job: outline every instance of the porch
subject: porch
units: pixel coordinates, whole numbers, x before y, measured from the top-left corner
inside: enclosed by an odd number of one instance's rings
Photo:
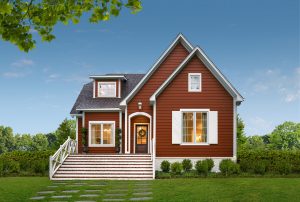
[[[100,154],[77,154],[77,141],[69,138],[68,139],[53,156],[50,156],[49,171],[49,176],[51,180],[150,180],[154,178],[154,174],[153,159],[151,154],[118,154],[114,153]]]

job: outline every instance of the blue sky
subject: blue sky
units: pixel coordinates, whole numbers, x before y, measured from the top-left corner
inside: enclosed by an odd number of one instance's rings
[[[55,34],[57,38],[51,43],[43,43],[38,41],[37,48],[27,54],[20,51],[14,46],[7,42],[0,41],[0,124],[12,127],[16,133],[29,133],[34,134],[40,132],[47,133],[55,130],[61,121],[66,117],[70,118],[69,112],[83,84],[89,81],[88,75],[93,74],[118,73],[145,73],[176,36],[181,31],[193,45],[199,45],[242,94],[247,99],[237,110],[245,122],[247,135],[263,135],[270,132],[277,125],[285,121],[291,121],[300,122],[300,76],[299,1],[295,0],[249,1],[227,0],[193,1],[147,1],[143,2],[144,9],[134,16],[124,9],[119,17],[99,24],[89,24],[85,16],[78,25],[59,25],[55,27]],[[34,36],[38,39],[38,35],[34,32]]]

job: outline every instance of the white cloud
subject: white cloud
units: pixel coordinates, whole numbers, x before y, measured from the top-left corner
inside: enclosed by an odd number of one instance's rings
[[[33,60],[27,59],[24,59],[11,63],[11,66],[16,67],[18,67],[31,66],[35,64]]]
[[[86,83],[90,81],[89,77],[86,75],[72,75],[70,76],[65,78],[64,81],[69,82],[73,82]]]
[[[292,74],[287,74],[287,72],[283,72],[277,69],[269,69],[261,71],[254,77],[248,79],[248,83],[253,92],[251,93],[275,93],[279,94],[280,97],[281,95],[282,100],[289,103],[291,102],[300,101],[300,67],[298,67],[293,70]]]
[[[60,75],[58,74],[50,74],[48,78],[51,79],[56,79],[60,77]]]
[[[271,132],[274,129],[275,125],[270,121],[268,121],[261,117],[257,116],[256,117],[252,117],[247,123],[245,127],[247,127],[248,134],[246,135],[264,135]]]
[[[18,78],[23,77],[26,75],[24,73],[18,72],[6,72],[2,74],[4,77],[9,78]]]

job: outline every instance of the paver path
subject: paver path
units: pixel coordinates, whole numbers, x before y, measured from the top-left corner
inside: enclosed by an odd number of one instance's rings
[[[54,181],[50,185],[39,191],[28,200],[31,201],[45,201],[49,202],[60,201],[74,202],[76,201],[87,202],[112,201],[153,201],[152,185],[152,181],[60,181]]]

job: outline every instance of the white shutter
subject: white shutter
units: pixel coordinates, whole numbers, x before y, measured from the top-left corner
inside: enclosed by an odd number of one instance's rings
[[[218,111],[210,111],[209,114],[209,118],[208,125],[209,123],[208,129],[208,133],[209,137],[208,138],[209,144],[218,144]]]
[[[179,111],[172,111],[172,144],[181,144],[181,112]]]

